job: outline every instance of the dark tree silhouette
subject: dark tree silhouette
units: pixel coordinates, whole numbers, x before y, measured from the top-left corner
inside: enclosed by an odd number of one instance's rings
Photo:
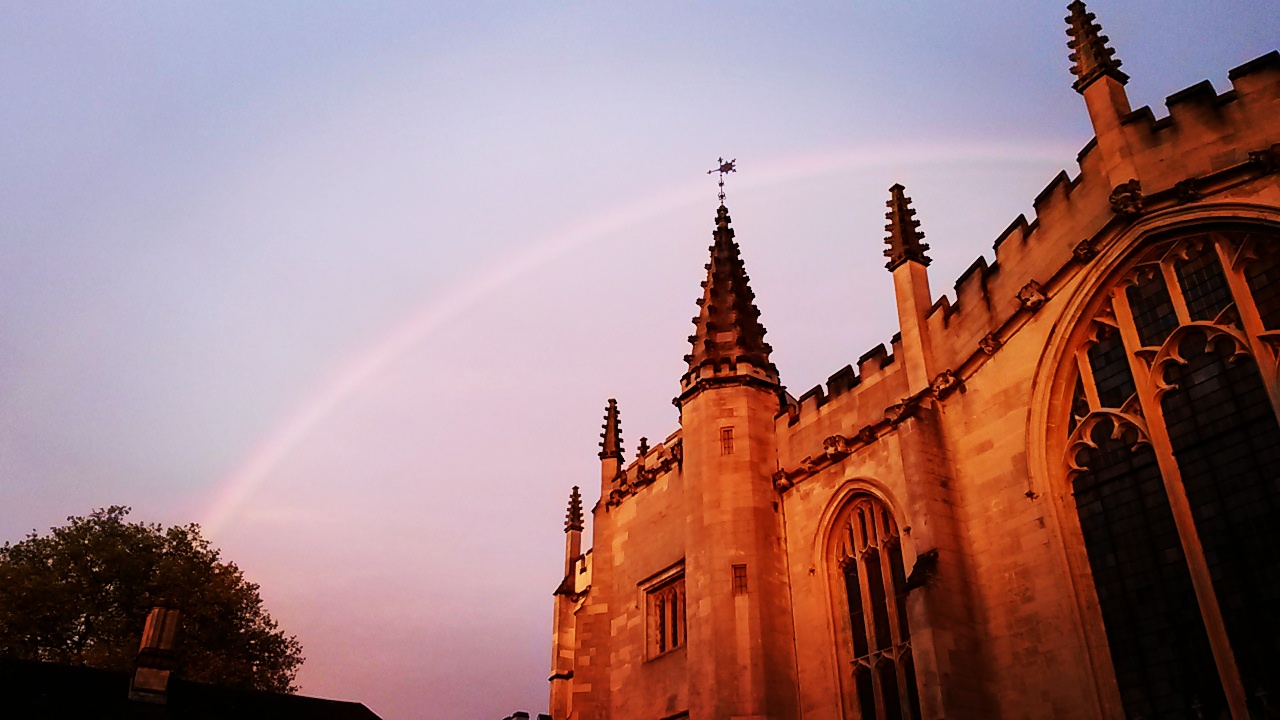
[[[181,610],[181,624],[175,647],[177,675],[186,679],[235,687],[295,693],[294,679],[303,659],[301,645],[294,636],[285,635],[263,607],[257,585],[246,580],[236,564],[220,561],[220,552],[201,536],[198,524],[165,528],[155,523],[126,522],[128,507],[115,506],[72,518],[43,537],[33,532],[19,543],[0,546],[0,656],[130,671],[148,611],[161,602]]]

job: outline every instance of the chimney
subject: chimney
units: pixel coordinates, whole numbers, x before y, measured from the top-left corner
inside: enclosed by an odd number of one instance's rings
[[[174,659],[173,650],[175,636],[178,628],[180,612],[161,603],[152,609],[146,621],[130,687],[129,696],[131,700],[160,704],[164,704],[167,699],[167,690]]]

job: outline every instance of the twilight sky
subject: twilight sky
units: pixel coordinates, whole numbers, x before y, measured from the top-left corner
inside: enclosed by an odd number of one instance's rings
[[[629,458],[641,434],[656,442],[675,429],[677,387],[714,218],[716,157],[738,158],[727,201],[783,380],[797,396],[896,331],[891,282],[881,254],[887,186],[904,182],[932,247],[934,295],[950,285],[1038,193],[1092,136],[1081,99],[1070,89],[1063,2],[810,2],[486,3],[110,3],[20,2],[0,4],[0,542],[112,503],[133,506],[133,518],[170,524],[193,521],[260,586],[270,612],[304,643],[303,693],[362,701],[385,718],[499,718],[516,709],[546,710],[551,594],[562,570],[564,506],[570,485],[582,484],[588,505],[598,496],[597,432],[606,398],[619,398]],[[1276,47],[1280,24],[1274,1],[1115,0],[1091,3],[1129,72],[1131,103],[1164,113],[1163,97],[1207,77],[1224,92],[1227,70]]]

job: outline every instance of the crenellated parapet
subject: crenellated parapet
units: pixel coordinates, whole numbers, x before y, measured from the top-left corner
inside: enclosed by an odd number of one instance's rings
[[[1232,90],[1218,95],[1206,81],[1169,96],[1169,116],[1157,119],[1148,107],[1132,112],[1123,120],[1137,151],[1132,159],[1141,177],[1112,186],[1093,139],[1080,151],[1078,174],[1058,173],[1033,200],[1034,218],[1019,215],[994,241],[994,262],[981,255],[955,280],[954,300],[943,294],[928,308],[926,319],[932,365],[928,387],[907,386],[901,364],[881,345],[831,377],[827,382],[785,402],[779,414],[780,465],[775,481],[782,491],[893,428],[891,417],[923,399],[940,402],[964,388],[965,380],[1002,349],[1080,269],[1089,264],[1124,228],[1149,215],[1230,195],[1232,191],[1280,170],[1280,141],[1269,118],[1280,115],[1280,53],[1273,52],[1231,71]],[[1242,135],[1250,140],[1239,149],[1234,146]],[[824,418],[839,418],[839,427],[825,423]]]
[[[1271,118],[1280,114],[1280,53],[1273,52],[1231,71],[1232,90],[1218,95],[1206,81],[1169,96],[1169,115],[1157,120],[1149,107],[1134,111],[1122,120],[1138,177],[1112,186],[1092,139],[1079,154],[1079,172],[1073,178],[1064,171],[1055,176],[1034,199],[1034,219],[1018,216],[994,242],[994,263],[981,256],[955,281],[954,300],[939,298],[929,310],[928,320],[934,358],[940,367],[958,368],[973,361],[975,354],[990,355],[1029,315],[1034,314],[1067,278],[1096,255],[1119,230],[1147,215],[1228,194],[1235,188],[1276,171],[1280,148]]]
[[[1274,51],[1232,70],[1228,77],[1233,89],[1219,94],[1207,79],[1170,95],[1165,100],[1167,115],[1158,118],[1150,107],[1138,108],[1121,119],[1121,127],[1129,144],[1135,149],[1135,162],[1142,185],[1151,191],[1162,190],[1181,179],[1219,172],[1247,160],[1249,153],[1265,149],[1277,140],[1266,136],[1270,123],[1265,121],[1280,108],[1280,52]]]
[[[847,365],[831,375],[825,384],[816,385],[801,395],[798,399],[787,395],[778,412],[778,419],[785,418],[785,425],[793,426],[817,412],[831,401],[844,395],[861,389],[864,384],[870,387],[902,368],[895,363],[896,354],[890,354],[883,343],[865,353],[857,360],[856,367]],[[891,342],[895,347],[899,345],[900,337],[896,334]]]
[[[650,448],[642,438],[642,448],[636,459],[624,468],[620,469],[614,481],[612,489],[604,502],[606,509],[615,507],[665,475],[680,470],[683,462],[683,443],[680,431],[676,431],[662,442]]]

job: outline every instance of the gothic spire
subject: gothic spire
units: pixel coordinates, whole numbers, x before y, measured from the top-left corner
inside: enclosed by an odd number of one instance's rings
[[[615,458],[620,461],[623,459],[621,427],[618,407],[616,399],[609,399],[606,409],[601,439],[601,450],[599,457],[603,460],[609,458]]]
[[[584,527],[583,508],[582,501],[578,486],[574,486],[571,491],[566,518],[565,529],[566,533],[572,531],[582,531]]]
[[[1127,82],[1128,76],[1120,70],[1121,61],[1114,57],[1115,51],[1107,45],[1109,38],[1101,33],[1101,26],[1095,21],[1096,17],[1081,0],[1076,0],[1068,6],[1069,15],[1064,19],[1067,23],[1068,46],[1072,51],[1068,58],[1074,63],[1071,72],[1077,78],[1073,84],[1075,90],[1082,93],[1086,87],[1102,76],[1110,76],[1122,85]]]
[[[932,261],[924,254],[930,246],[923,242],[924,234],[919,228],[920,223],[915,218],[915,211],[910,205],[911,199],[904,194],[904,185],[896,184],[890,188],[891,198],[886,204],[890,211],[885,215],[889,222],[885,227],[888,234],[885,241],[888,246],[883,253],[889,260],[886,266],[891,271],[911,259],[926,266]]]
[[[772,348],[764,341],[765,329],[760,321],[760,313],[754,302],[754,298],[730,221],[727,208],[722,202],[717,211],[710,262],[706,264],[707,279],[702,282],[703,296],[697,302],[701,310],[694,319],[695,333],[689,336],[693,351],[685,357],[691,372],[704,365],[726,361],[733,364],[749,363],[776,378],[776,369],[768,358]]]

